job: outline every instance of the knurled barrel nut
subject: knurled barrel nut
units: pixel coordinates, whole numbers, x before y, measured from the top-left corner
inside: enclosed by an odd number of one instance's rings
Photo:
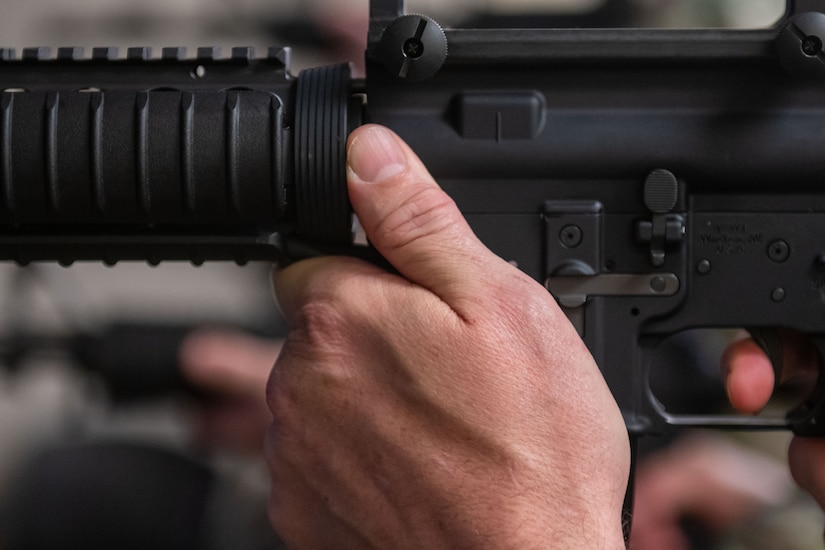
[[[350,76],[349,65],[342,65],[305,70],[300,73],[296,89],[295,142],[295,196],[296,220],[300,234],[306,238],[329,243],[348,243],[351,238],[351,210],[348,199],[345,170]]]

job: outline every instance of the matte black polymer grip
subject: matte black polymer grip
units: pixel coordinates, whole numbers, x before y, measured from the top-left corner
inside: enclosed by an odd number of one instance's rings
[[[75,49],[60,49],[55,60],[44,49],[27,49],[20,60],[5,49],[0,62],[0,258],[26,263],[35,260],[102,260],[108,263],[136,258],[153,263],[168,259],[245,261],[278,257],[281,235],[299,234],[314,241],[343,242],[350,238],[350,216],[344,174],[345,143],[349,127],[349,68],[345,65],[304,71],[296,80],[288,75],[288,51],[273,49],[267,58],[254,59],[250,48],[236,48],[231,58],[220,60],[212,49],[200,49],[196,59],[186,60],[181,48],[164,49],[162,59],[153,59],[147,48],[131,48],[124,60],[109,49],[95,49],[90,60]]]

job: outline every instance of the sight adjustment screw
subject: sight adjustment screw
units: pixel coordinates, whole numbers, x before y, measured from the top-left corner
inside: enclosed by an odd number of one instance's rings
[[[806,36],[802,39],[801,46],[802,52],[809,57],[813,57],[818,55],[822,53],[823,47],[822,41],[819,37],[811,35],[812,36]]]
[[[776,40],[776,51],[783,66],[791,75],[808,78],[825,78],[825,52],[822,45],[825,41],[825,13],[813,12],[805,12],[791,18],[779,34]]]
[[[384,31],[379,42],[378,57],[388,71],[402,78],[412,81],[420,81],[434,76],[442,66],[447,56],[447,40],[443,29],[431,18],[421,15],[405,15],[390,23]]]

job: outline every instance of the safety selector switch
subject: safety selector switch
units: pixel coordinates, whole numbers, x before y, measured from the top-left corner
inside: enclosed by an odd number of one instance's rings
[[[644,203],[651,213],[651,219],[638,222],[636,229],[636,237],[638,242],[649,246],[650,252],[650,261],[653,266],[664,266],[667,251],[678,248],[685,239],[685,223],[683,215],[672,213],[680,199],[681,192],[679,183],[675,175],[667,170],[659,169],[651,172],[645,179],[643,197]]]

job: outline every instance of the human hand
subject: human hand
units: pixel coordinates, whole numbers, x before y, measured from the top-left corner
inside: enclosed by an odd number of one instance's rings
[[[393,274],[353,258],[318,258],[297,263],[275,274],[273,286],[291,330],[269,380],[267,396],[273,419],[264,445],[272,480],[269,518],[288,545],[303,548],[622,548],[621,515],[629,468],[629,444],[621,414],[594,361],[546,289],[486,249],[473,234],[450,198],[441,191],[413,152],[390,130],[368,125],[355,131],[349,140],[347,169],[350,199],[369,240],[399,273]]]
[[[184,378],[192,385],[208,394],[208,401],[198,412],[198,435],[201,442],[210,446],[221,446],[249,453],[259,453],[266,428],[271,418],[266,405],[263,389],[281,346],[281,340],[261,338],[235,330],[212,328],[201,328],[193,331],[184,338],[178,353],[178,362]]]
[[[756,414],[766,405],[772,394],[775,385],[794,380],[815,378],[820,369],[820,356],[815,346],[800,334],[789,331],[780,331],[780,340],[783,360],[781,380],[776,381],[772,364],[766,355],[753,339],[749,338],[738,341],[729,347],[722,358],[722,370],[727,392],[732,405],[742,412]],[[820,507],[825,508],[825,439],[794,437],[789,448],[788,456],[790,469],[795,481],[815,498]]]
[[[736,441],[713,432],[697,431],[683,435],[670,446],[640,458],[636,465],[634,491],[634,508],[631,537],[631,550],[686,550],[692,547],[690,538],[685,528],[684,520],[689,518],[710,535],[722,535],[742,526],[770,507],[777,507],[786,502],[792,486],[786,468],[773,459]]]

